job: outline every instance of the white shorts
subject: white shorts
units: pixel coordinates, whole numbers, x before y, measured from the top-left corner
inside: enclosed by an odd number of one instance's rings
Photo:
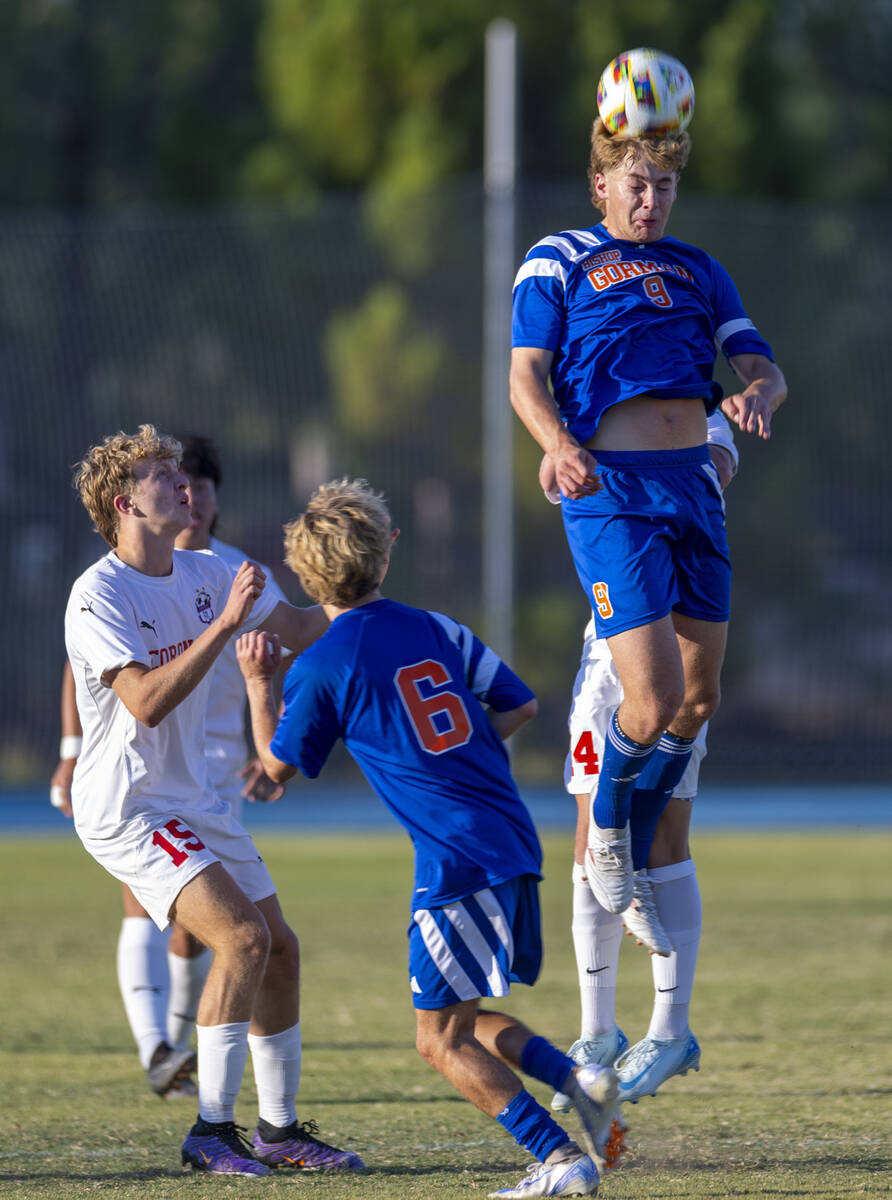
[[[219,862],[251,901],[257,901],[275,894],[275,884],[250,835],[232,815],[228,805],[220,801],[219,806],[205,810],[171,808],[168,813],[143,814],[126,823],[115,837],[107,839],[81,838],[85,848],[107,872],[127,885],[158,927],[163,930],[169,923],[169,912],[182,888],[209,865]]]
[[[597,639],[592,619],[586,626],[580,667],[575,680],[569,717],[570,749],[565,761],[564,780],[567,791],[573,795],[588,794],[597,783],[609,721],[623,698],[622,688],[605,639]],[[706,737],[708,724],[704,724],[695,739],[691,759],[674,794],[676,798],[692,800],[697,794],[700,765],[706,754]]]
[[[242,823],[244,818],[244,799],[241,794],[245,781],[238,776],[237,772],[232,772],[223,783],[210,781],[218,796],[229,804],[233,816],[236,821]]]

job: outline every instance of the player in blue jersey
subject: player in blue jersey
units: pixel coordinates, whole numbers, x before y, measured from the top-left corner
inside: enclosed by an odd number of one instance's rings
[[[624,695],[609,724],[601,773],[593,797],[586,869],[595,898],[610,912],[625,911],[633,896],[633,869],[644,867],[654,827],[689,762],[695,736],[717,707],[730,601],[730,570],[721,489],[706,448],[706,419],[719,405],[741,430],[768,439],[774,413],[787,395],[785,382],[768,345],[754,328],[726,271],[705,252],[664,235],[691,143],[686,132],[655,139],[610,136],[599,118],[593,127],[589,176],[593,203],[604,215],[600,224],[544,238],[529,251],[515,280],[510,399],[521,420],[549,458],[563,499],[562,515],[577,572],[593,611],[597,635],[607,639]],[[742,382],[742,391],[724,398],[712,375],[717,344]]]
[[[535,713],[536,700],[526,685],[466,628],[448,617],[408,607],[380,596],[394,538],[387,506],[364,481],[340,481],[318,489],[301,518],[286,527],[286,560],[308,595],[321,603],[332,624],[322,638],[290,668],[284,686],[284,711],[279,719],[270,682],[278,665],[278,641],[258,630],[239,639],[237,649],[246,680],[256,748],[269,777],[283,783],[298,770],[315,779],[340,737],[376,791],[411,836],[415,859],[409,947],[409,971],[419,1053],[472,1103],[499,1122],[536,1159],[522,1183],[493,1194],[504,1197],[595,1194],[598,1184],[597,1158],[610,1164],[621,1150],[622,1129],[613,1103],[617,1085],[613,1068],[580,1066],[506,1013],[480,1009],[480,998],[507,996],[511,980],[532,984],[540,971],[541,947],[538,895],[542,852],[534,826],[512,780],[503,741]],[[515,1070],[552,1084],[569,1096],[581,1119],[590,1151],[586,1155],[524,1087]]]

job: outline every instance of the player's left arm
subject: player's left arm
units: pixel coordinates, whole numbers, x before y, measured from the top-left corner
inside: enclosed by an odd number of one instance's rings
[[[724,398],[721,409],[738,427],[742,432],[753,433],[766,440],[770,438],[772,417],[787,396],[787,386],[783,374],[777,365],[767,356],[756,353],[742,353],[728,357],[729,364],[745,386],[742,391]]]
[[[50,803],[70,819],[73,814],[71,803],[71,786],[82,737],[82,728],[76,703],[76,687],[70,661],[66,658],[63,670],[60,701],[61,731],[60,759],[50,781]]]
[[[538,707],[537,699],[527,685],[488,647],[466,626],[457,626],[460,632],[459,642],[466,664],[465,682],[475,696],[485,705],[488,720],[501,739],[505,740],[536,714]]]
[[[273,678],[281,662],[281,643],[277,634],[270,634],[265,630],[255,630],[240,636],[235,644],[239,665],[245,680],[250,713],[252,734],[258,757],[266,774],[274,783],[282,784],[295,775],[298,768],[279,759],[270,749],[278,721],[278,708],[273,689]]]
[[[491,724],[501,739],[505,740],[536,715],[538,707],[538,703],[535,697],[518,707],[505,711],[499,712],[491,708],[487,710],[487,715]]]

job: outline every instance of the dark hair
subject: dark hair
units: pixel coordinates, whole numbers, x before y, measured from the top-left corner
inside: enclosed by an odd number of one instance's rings
[[[181,443],[182,448],[181,469],[192,478],[210,478],[216,487],[220,486],[222,479],[222,471],[218,451],[210,439],[201,435],[183,434],[176,439]]]

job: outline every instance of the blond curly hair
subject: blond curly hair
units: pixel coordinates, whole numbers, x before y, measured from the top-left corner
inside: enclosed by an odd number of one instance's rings
[[[598,174],[604,175],[629,163],[644,158],[661,170],[671,172],[678,176],[686,165],[691,149],[691,139],[686,131],[651,137],[633,137],[610,134],[599,116],[592,126],[588,178],[592,203],[601,213],[605,212],[605,202],[597,196],[595,180]]]
[[[391,523],[389,511],[382,495],[372,490],[366,479],[342,479],[320,486],[312,495],[306,509],[300,517],[285,525],[285,562],[297,576],[307,596],[316,603],[349,606],[372,592],[379,586],[387,565],[391,540]]]
[[[179,464],[182,454],[181,444],[174,437],[159,433],[152,424],[142,424],[135,435],[121,431],[109,436],[101,443],[90,448],[84,457],[73,469],[73,483],[97,531],[111,548],[117,546],[119,531],[119,517],[114,504],[115,497],[128,492],[135,485],[134,468],[136,463],[148,459],[171,460]]]

